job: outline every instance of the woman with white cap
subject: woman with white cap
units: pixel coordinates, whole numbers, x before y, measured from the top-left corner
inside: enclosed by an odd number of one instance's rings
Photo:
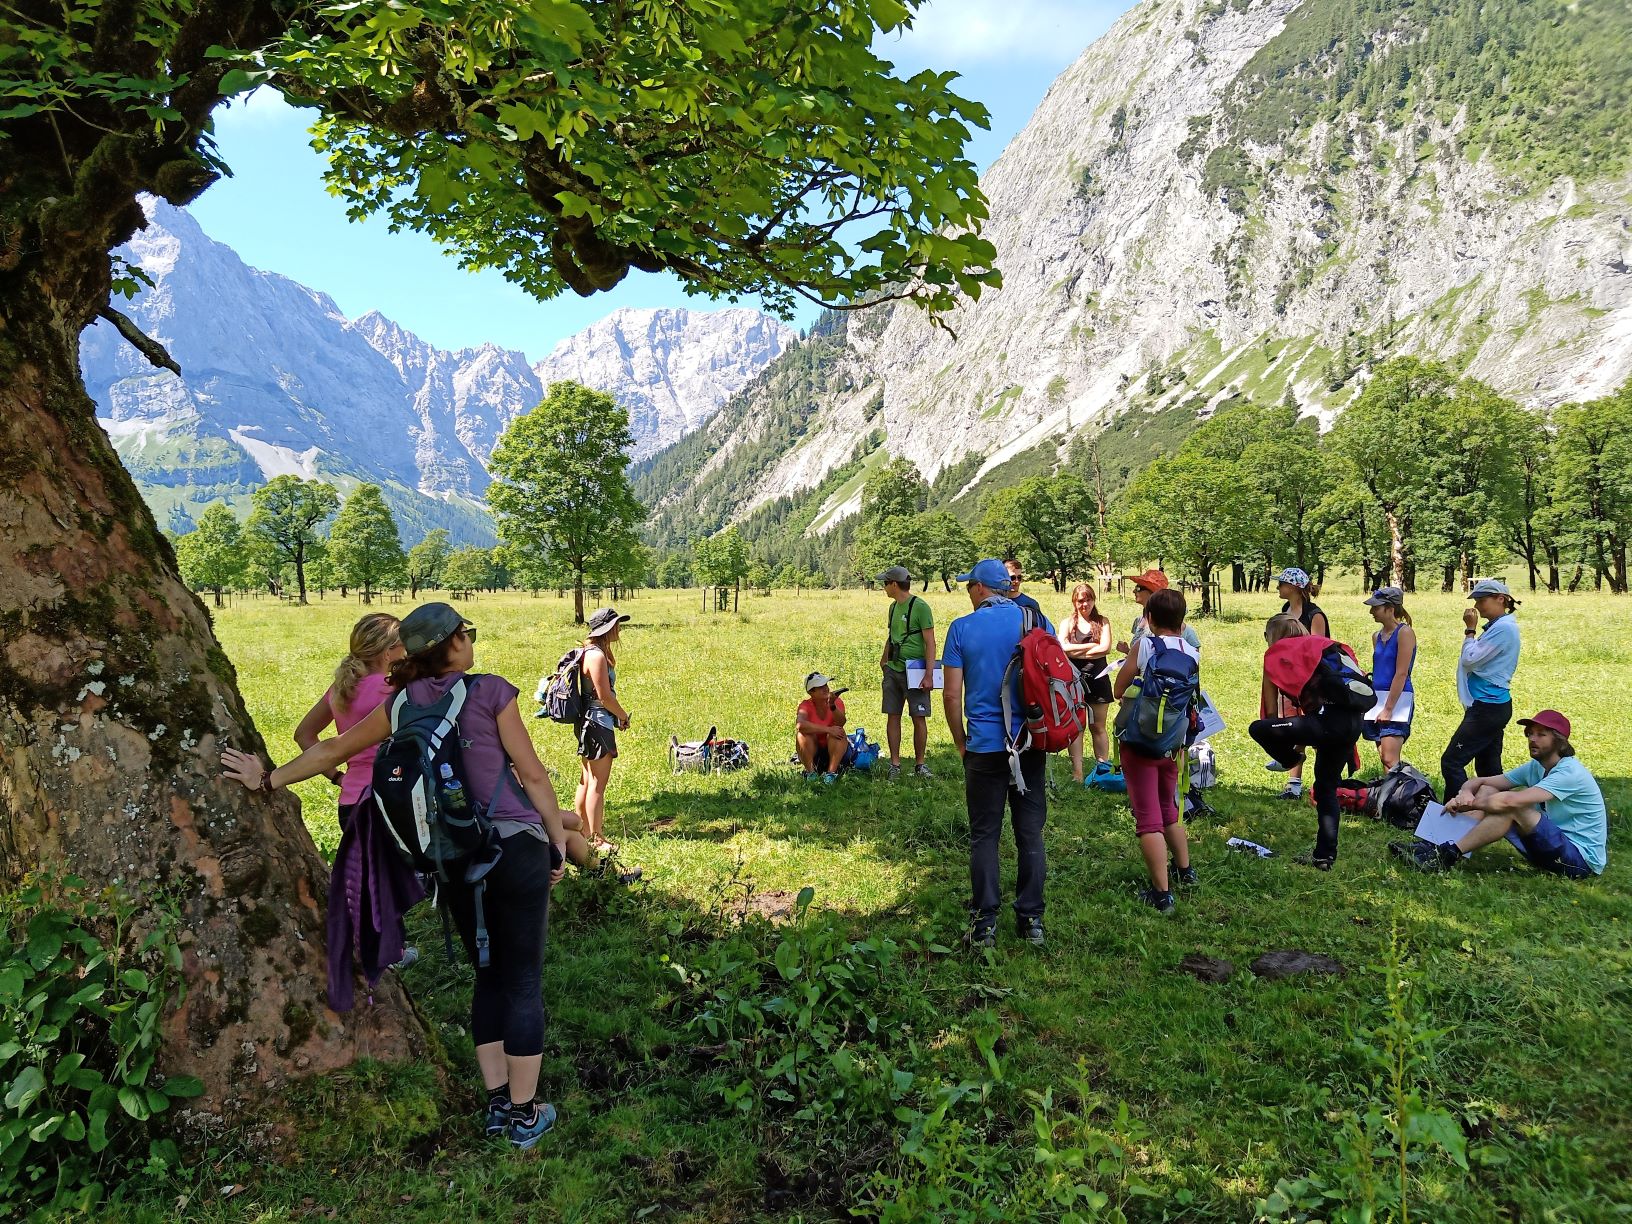
[[[1466,714],[1440,758],[1446,797],[1457,795],[1467,780],[1466,768],[1471,761],[1481,778],[1501,773],[1503,734],[1512,717],[1511,683],[1520,658],[1520,632],[1513,613],[1519,604],[1502,580],[1489,578],[1478,581],[1468,593],[1474,605],[1464,612],[1464,641],[1457,668],[1458,693]],[[1486,622],[1482,633],[1477,629],[1481,617]]]
[[[581,761],[581,775],[573,804],[580,820],[580,829],[595,850],[605,851],[613,848],[604,835],[605,798],[613,763],[618,755],[615,731],[628,729],[631,718],[615,694],[615,658],[612,648],[621,636],[621,625],[631,619],[612,608],[600,608],[590,615],[581,670],[592,688],[578,732],[578,751]]]
[[[1297,567],[1287,567],[1275,576],[1279,594],[1284,602],[1282,612],[1295,616],[1312,636],[1331,637],[1328,617],[1313,600],[1319,591],[1319,584],[1313,583],[1307,571]]]
[[[1392,770],[1400,763],[1404,742],[1410,736],[1414,697],[1411,675],[1416,657],[1417,641],[1409,613],[1404,609],[1404,593],[1400,587],[1377,588],[1364,602],[1379,627],[1372,635],[1373,651],[1372,683],[1379,696],[1380,706],[1377,719],[1366,718],[1362,727],[1362,737],[1377,744],[1381,762],[1386,770]]]

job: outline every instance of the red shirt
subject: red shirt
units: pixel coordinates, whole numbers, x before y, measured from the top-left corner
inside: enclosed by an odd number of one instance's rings
[[[819,726],[830,727],[843,721],[845,708],[842,699],[834,699],[828,703],[829,708],[825,716],[818,714],[813,700],[808,698],[799,705],[797,713],[799,718]]]

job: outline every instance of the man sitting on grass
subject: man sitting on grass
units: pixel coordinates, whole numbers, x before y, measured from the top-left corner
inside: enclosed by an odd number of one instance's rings
[[[1571,723],[1558,711],[1546,710],[1521,721],[1532,760],[1503,774],[1471,778],[1445,805],[1447,812],[1479,815],[1479,823],[1456,842],[1436,845],[1418,838],[1414,843],[1391,843],[1390,850],[1425,871],[1447,871],[1477,849],[1504,839],[1510,842],[1535,869],[1577,880],[1601,873],[1606,863],[1607,817],[1603,796],[1594,778],[1577,757],[1569,741]]]
[[[808,698],[799,704],[796,714],[796,744],[805,780],[814,780],[819,776],[825,784],[833,784],[849,747],[845,727],[845,707],[841,699],[832,694],[829,678],[819,672],[812,672],[804,680]]]

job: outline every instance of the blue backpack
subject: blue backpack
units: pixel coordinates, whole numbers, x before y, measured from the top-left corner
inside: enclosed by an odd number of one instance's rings
[[[1116,720],[1116,734],[1122,744],[1150,757],[1168,756],[1182,748],[1189,742],[1199,721],[1195,707],[1199,686],[1199,665],[1196,659],[1182,649],[1168,646],[1161,636],[1152,636],[1151,652],[1140,679],[1138,690],[1125,703]]]

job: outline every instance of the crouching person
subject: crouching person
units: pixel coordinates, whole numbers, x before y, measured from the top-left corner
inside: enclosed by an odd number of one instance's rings
[[[1390,849],[1425,871],[1449,870],[1476,850],[1502,840],[1509,841],[1535,869],[1579,880],[1602,873],[1607,861],[1607,811],[1598,783],[1576,756],[1569,740],[1572,725],[1562,713],[1546,709],[1522,721],[1531,760],[1505,773],[1471,778],[1445,805],[1448,812],[1479,816],[1479,823],[1456,842],[1436,845],[1420,839],[1412,844],[1394,843]]]
[[[812,672],[804,679],[808,698],[799,704],[796,713],[796,745],[805,780],[812,781],[820,777],[825,784],[835,783],[848,749],[845,706],[842,700],[831,692],[830,679],[820,672]]]

